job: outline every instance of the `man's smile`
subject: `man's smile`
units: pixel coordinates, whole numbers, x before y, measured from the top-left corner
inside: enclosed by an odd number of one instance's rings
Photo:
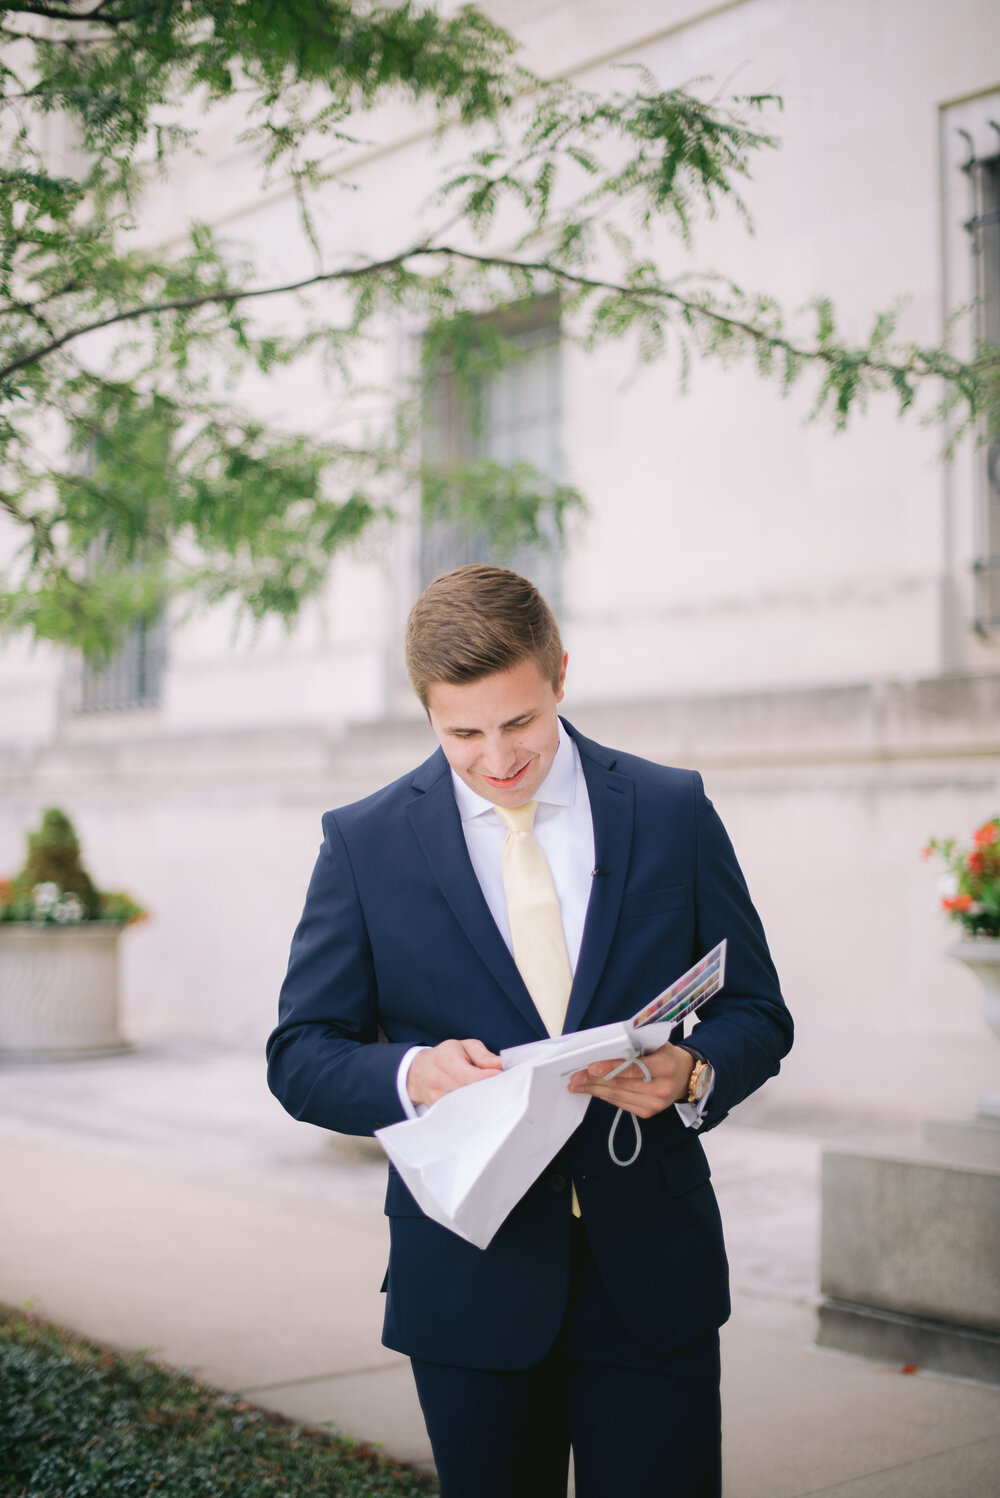
[[[496,777],[483,774],[483,779],[496,788],[502,790],[514,788],[520,783],[531,763],[530,759],[519,770],[509,777]]]

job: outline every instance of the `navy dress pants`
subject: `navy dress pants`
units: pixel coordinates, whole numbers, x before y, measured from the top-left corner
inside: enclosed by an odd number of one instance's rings
[[[412,1360],[413,1371],[444,1498],[565,1498],[570,1444],[573,1448],[576,1498],[614,1498],[625,1492],[649,1498],[718,1498],[721,1493],[721,1431],[719,1342],[718,1333],[662,1359],[649,1353],[631,1339],[605,1291],[580,1222],[574,1220],[573,1273],[567,1313],[556,1344],[539,1364],[519,1371],[478,1370]]]

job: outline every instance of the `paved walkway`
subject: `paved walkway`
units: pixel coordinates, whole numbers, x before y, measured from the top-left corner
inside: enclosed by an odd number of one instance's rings
[[[378,1146],[295,1124],[269,1096],[255,1056],[177,1047],[112,1059],[0,1068],[0,1301],[33,1305],[50,1319],[122,1348],[140,1348],[282,1413],[380,1443],[389,1453],[432,1469],[406,1362],[380,1344],[381,1284],[388,1242],[382,1207],[384,1171]],[[995,1498],[1000,1486],[1000,1392],[978,1385],[876,1365],[813,1347],[817,1283],[819,1124],[799,1119],[796,1134],[755,1127],[729,1120],[706,1138],[733,1263],[735,1312],[723,1334],[726,1498],[959,1498]]]

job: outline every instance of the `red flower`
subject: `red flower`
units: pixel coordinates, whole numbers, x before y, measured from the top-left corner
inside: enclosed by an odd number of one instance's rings
[[[987,846],[997,840],[1000,835],[1000,823],[995,819],[984,824],[973,833],[974,843],[980,848]]]
[[[971,895],[962,893],[951,898],[942,898],[942,907],[949,913],[968,911],[973,902]]]
[[[985,871],[985,857],[982,851],[976,849],[968,854],[966,861],[966,866],[969,872],[975,875],[982,875]]]
[[[927,859],[933,856],[934,850],[932,846],[928,844],[921,851],[920,858]]]

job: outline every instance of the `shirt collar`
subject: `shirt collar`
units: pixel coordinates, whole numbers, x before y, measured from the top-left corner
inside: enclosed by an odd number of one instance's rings
[[[575,803],[577,751],[561,720],[558,720],[558,747],[548,774],[533,799],[541,804],[570,807]],[[451,776],[457,806],[463,823],[496,809],[494,803],[476,793],[452,769]]]

